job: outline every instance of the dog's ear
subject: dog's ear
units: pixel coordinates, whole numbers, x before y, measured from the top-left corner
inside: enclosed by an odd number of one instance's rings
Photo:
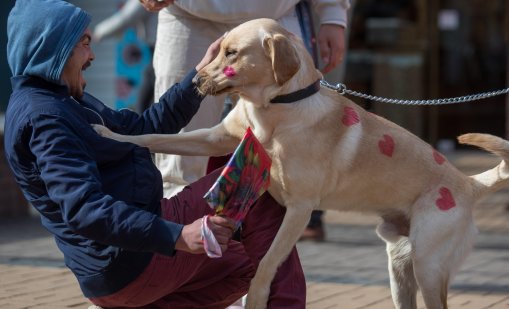
[[[263,40],[263,45],[265,52],[271,59],[275,79],[278,85],[282,85],[290,79],[300,68],[300,64],[298,56],[294,46],[288,38],[280,34],[276,34],[273,36],[265,36]]]

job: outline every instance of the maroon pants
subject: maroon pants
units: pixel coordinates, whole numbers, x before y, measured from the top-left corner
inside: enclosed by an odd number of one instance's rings
[[[250,281],[254,275],[256,267],[269,248],[281,224],[285,211],[267,192],[259,198],[248,214],[243,226],[241,242],[231,241],[228,250],[223,253],[223,257],[215,259],[209,258],[204,254],[191,254],[179,251],[172,257],[155,254],[151,262],[142,274],[134,281],[118,292],[107,296],[91,299],[92,303],[105,308],[139,307],[146,308],[179,308],[223,309],[247,293]],[[219,175],[219,169],[190,185],[177,195],[169,199],[163,199],[161,203],[163,218],[183,224],[189,224],[202,217],[213,212],[203,198],[204,195]],[[288,258],[280,267],[271,285],[268,308],[288,308],[294,309],[305,308],[306,296],[305,279],[295,246]]]

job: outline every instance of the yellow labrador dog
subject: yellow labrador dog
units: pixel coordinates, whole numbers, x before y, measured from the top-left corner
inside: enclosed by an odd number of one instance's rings
[[[205,94],[237,93],[241,99],[222,123],[212,128],[174,135],[121,136],[103,127],[95,129],[104,136],[149,147],[151,151],[185,155],[222,155],[233,151],[249,126],[273,159],[269,191],[276,200],[287,208],[284,220],[272,245],[260,264],[249,290],[247,308],[265,308],[271,281],[278,267],[285,259],[303,231],[313,209],[327,209],[345,211],[355,211],[378,214],[384,221],[377,228],[378,235],[387,242],[391,290],[396,308],[416,308],[416,290],[420,288],[427,309],[447,308],[448,287],[451,277],[472,247],[476,231],[472,217],[472,207],[478,199],[508,183],[509,142],[493,136],[482,134],[469,134],[459,137],[460,142],[481,147],[502,157],[503,161],[494,169],[469,177],[461,173],[428,144],[399,126],[364,110],[346,98],[329,89],[321,88],[318,83],[321,77],[301,41],[271,19],[258,19],[243,24],[229,32],[221,44],[219,55],[198,73],[195,80],[200,91]]]

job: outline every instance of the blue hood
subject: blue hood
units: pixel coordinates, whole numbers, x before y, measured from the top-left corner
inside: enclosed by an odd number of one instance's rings
[[[67,2],[58,0],[17,0],[8,17],[7,30],[8,37],[7,50],[8,62],[13,76],[26,75],[37,76],[54,83],[59,83],[62,70],[74,47],[78,42],[92,19],[89,14],[77,7]]]

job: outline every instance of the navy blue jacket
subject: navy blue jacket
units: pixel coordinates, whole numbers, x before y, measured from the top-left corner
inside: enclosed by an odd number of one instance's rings
[[[192,70],[182,82],[172,87],[151,107],[141,116],[128,110],[114,111],[87,93],[77,101],[69,95],[67,87],[32,76],[16,76],[12,78],[13,91],[6,114],[5,125],[5,149],[7,160],[27,200],[40,212],[42,223],[55,237],[56,243],[65,256],[65,263],[76,275],[85,297],[97,297],[111,294],[121,289],[138,276],[148,264],[154,252],[167,255],[173,255],[175,242],[181,233],[182,225],[160,219],[160,201],[162,197],[162,176],[153,163],[148,149],[101,137],[92,129],[91,124],[103,124],[115,132],[133,135],[151,133],[176,133],[189,122],[198,109],[202,99],[191,81],[196,72]]]

